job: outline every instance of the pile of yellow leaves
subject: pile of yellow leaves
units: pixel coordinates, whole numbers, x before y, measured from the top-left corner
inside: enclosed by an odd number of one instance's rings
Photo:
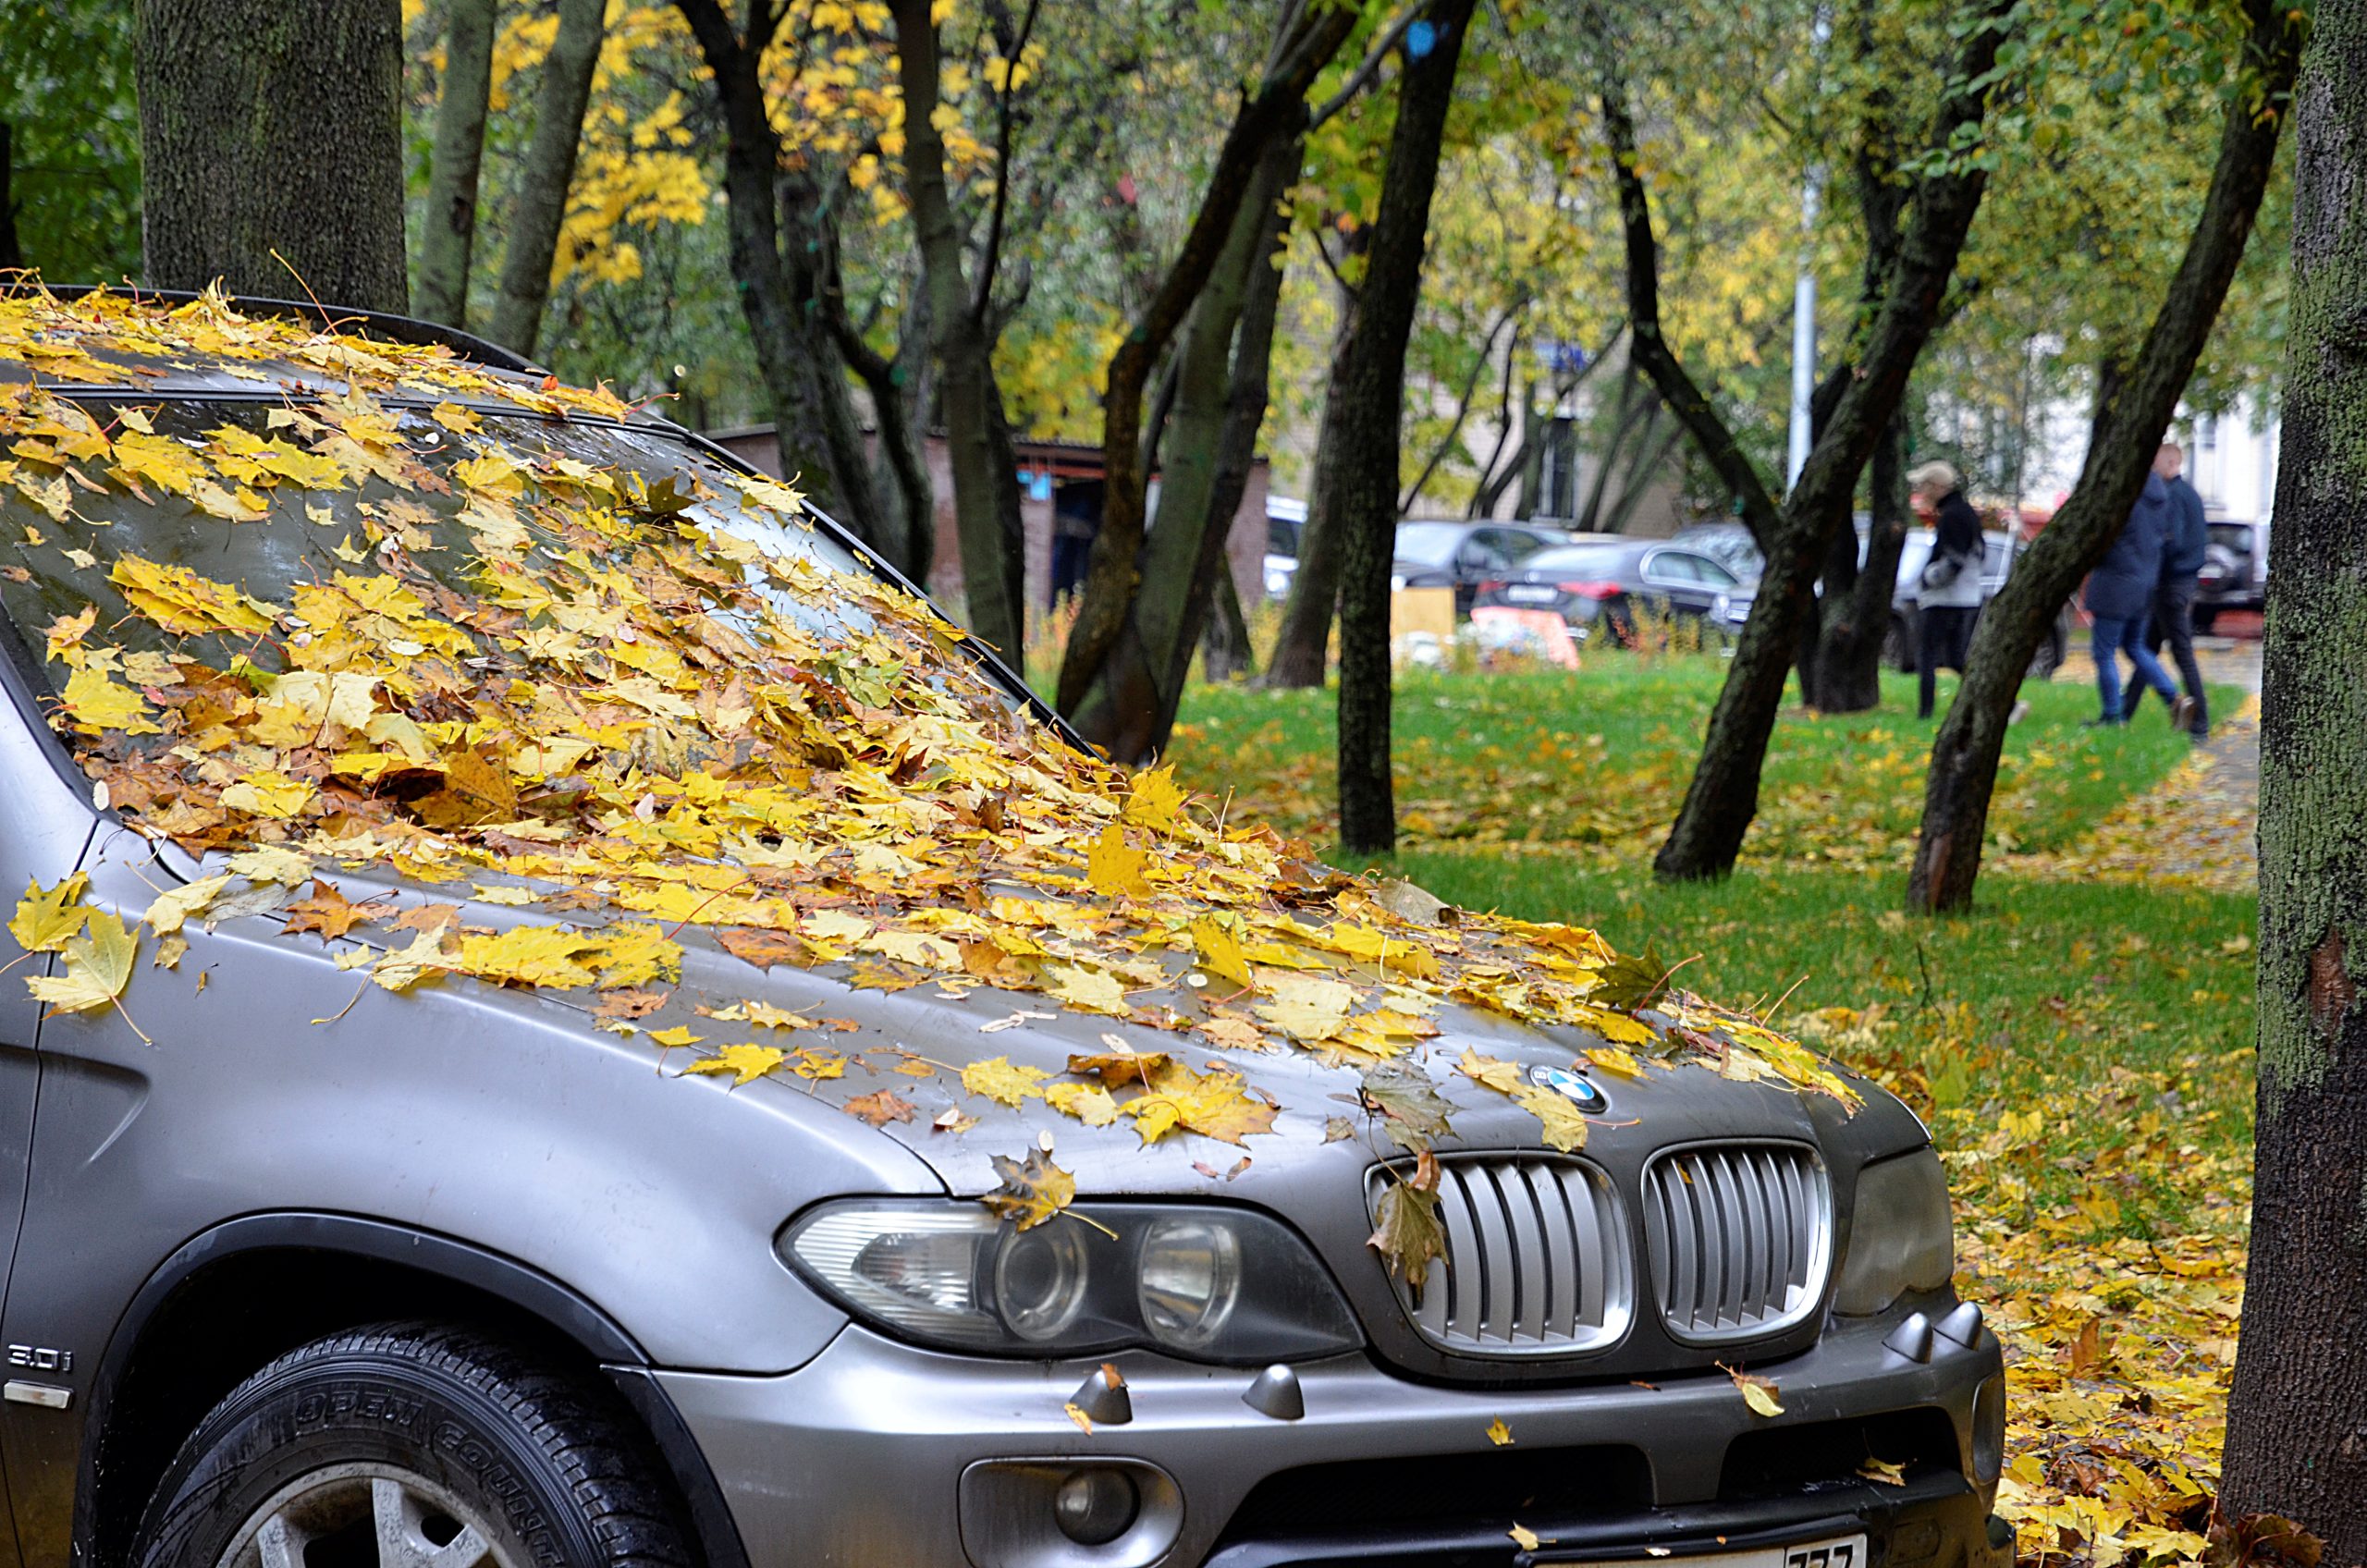
[[[1634,1068],[1683,1064],[1847,1096],[1817,1056],[1751,1020],[1674,992],[1585,930],[1458,913],[1409,888],[1339,875],[1266,827],[1222,822],[1159,770],[1130,778],[1071,745],[926,605],[871,572],[784,487],[701,457],[607,394],[485,371],[449,355],[243,316],[217,296],[170,310],[105,294],[68,301],[24,292],[0,300],[0,597],[57,672],[55,719],[109,806],[142,832],[233,856],[228,873],[292,891],[329,863],[446,886],[545,917],[502,934],[468,934],[452,905],[351,962],[397,991],[445,975],[625,995],[680,971],[679,928],[696,922],[750,963],[829,967],[859,987],[1000,987],[1237,1050],[1305,1050],[1346,1066],[1384,1063],[1440,1031],[1429,1015],[1449,999],[1533,1023],[1588,1030]],[[987,1061],[963,1073],[969,1090],[1013,1104],[1031,1097],[1093,1125],[1128,1117],[1147,1142],[1178,1128],[1236,1143],[1272,1119],[1235,1074],[1119,1053],[1073,1062],[1073,1084]],[[716,1046],[696,1072],[831,1079],[844,1065],[828,1051]],[[79,959],[60,934],[65,985],[93,1007],[121,993],[109,946]],[[251,386],[248,403],[158,398],[141,387],[189,369]],[[304,928],[339,936],[353,919],[324,886]],[[186,895],[149,924],[166,942],[199,900]],[[848,1109],[877,1124],[910,1113],[871,1094]],[[113,942],[95,913],[72,939]],[[661,1047],[701,1043],[678,1029],[652,1035]],[[599,1010],[631,1034],[631,1003]]]
[[[1984,1303],[2006,1352],[2009,1419],[2007,1458],[1997,1509],[2017,1526],[2021,1561],[2034,1564],[2193,1562],[2203,1558],[2240,1318],[2249,1165],[2181,1141],[2179,1121],[2152,1105],[2167,1092],[2165,1077],[2116,1069],[2097,1103],[2005,1111],[1984,1137],[1964,1124],[1947,1158],[1958,1219],[1959,1288]],[[2187,1191],[2201,1226],[2189,1233],[2144,1239],[2125,1234],[2109,1164],[2134,1165]],[[2074,1118],[2115,1118],[2131,1135],[2115,1161],[2096,1160],[2092,1184],[2071,1203],[2039,1201],[2041,1168],[2053,1163]]]

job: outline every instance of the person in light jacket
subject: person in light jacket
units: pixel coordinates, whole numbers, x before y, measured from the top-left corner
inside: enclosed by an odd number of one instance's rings
[[[2118,663],[2120,654],[2128,655],[2141,686],[2157,692],[2170,707],[2173,726],[2184,729],[2189,717],[2190,701],[2179,693],[2148,646],[2143,636],[2159,577],[2165,535],[2171,521],[2171,496],[2160,473],[2148,471],[2142,493],[2087,584],[2084,603],[2092,619],[2092,650],[2101,703],[2100,717],[2090,725],[2116,726],[2127,722]]]
[[[1908,474],[1911,508],[1934,528],[1935,540],[1916,588],[1918,617],[1919,718],[1933,717],[1937,670],[1944,667],[1964,673],[1973,625],[1982,601],[1984,542],[1979,516],[1964,496],[1958,472],[1945,461],[1930,461]]]

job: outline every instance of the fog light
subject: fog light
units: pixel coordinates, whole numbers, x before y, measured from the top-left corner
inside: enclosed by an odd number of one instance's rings
[[[1074,1470],[1060,1484],[1053,1500],[1053,1514],[1061,1532],[1071,1540],[1084,1546],[1099,1546],[1116,1539],[1134,1525],[1141,1506],[1134,1480],[1123,1471],[1106,1467]]]

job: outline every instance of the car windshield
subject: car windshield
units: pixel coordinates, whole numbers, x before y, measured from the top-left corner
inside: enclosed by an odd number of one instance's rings
[[[1461,541],[1468,531],[1463,524],[1439,522],[1401,523],[1396,530],[1394,551],[1399,559],[1424,566],[1443,567],[1451,563]]]
[[[460,753],[511,773],[495,797],[511,817],[527,808],[565,827],[584,791],[572,763],[610,751],[609,771],[680,772],[728,752],[765,704],[796,692],[812,710],[874,723],[1008,725],[1019,704],[961,650],[961,633],[901,591],[874,576],[782,486],[732,471],[661,430],[461,409],[380,405],[358,395],[308,404],[248,399],[71,399],[24,391],[0,419],[17,435],[0,498],[0,611],[80,750],[119,766],[118,804],[156,804],[177,838],[230,842],[240,807],[285,821],[317,801],[363,823],[416,819],[418,791],[475,769]],[[189,765],[220,794],[190,790]]]

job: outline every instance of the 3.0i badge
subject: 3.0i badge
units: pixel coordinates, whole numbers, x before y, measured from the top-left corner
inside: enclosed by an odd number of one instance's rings
[[[1567,1069],[1540,1065],[1530,1068],[1529,1077],[1533,1084],[1552,1089],[1570,1100],[1583,1112],[1597,1114],[1608,1109],[1608,1098],[1600,1088],[1588,1079]]]

